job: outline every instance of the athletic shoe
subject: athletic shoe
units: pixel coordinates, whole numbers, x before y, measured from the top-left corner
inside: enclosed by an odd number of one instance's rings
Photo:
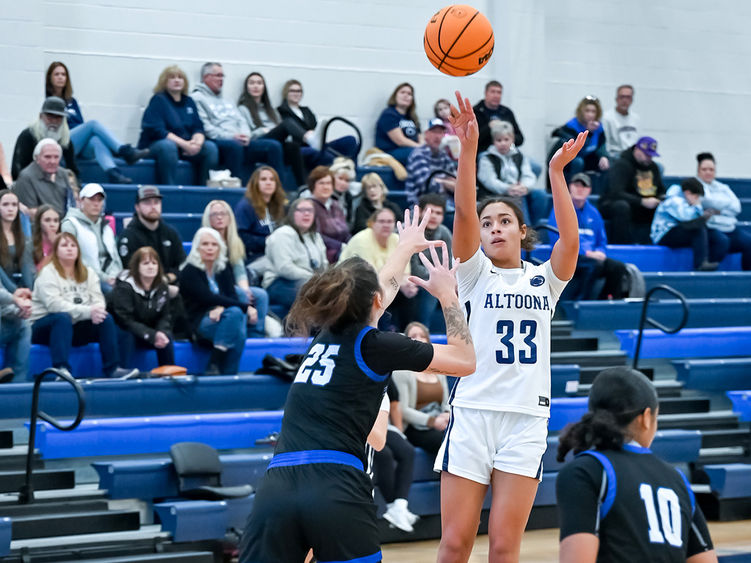
[[[408,533],[412,533],[414,530],[410,523],[405,510],[395,502],[390,504],[389,502],[387,511],[383,514],[383,518],[396,528]]]

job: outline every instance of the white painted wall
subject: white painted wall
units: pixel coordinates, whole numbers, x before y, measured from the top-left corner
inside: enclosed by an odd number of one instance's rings
[[[433,102],[459,88],[474,101],[481,98],[485,82],[495,77],[504,83],[504,103],[514,109],[527,139],[524,151],[542,161],[549,131],[569,119],[580,97],[594,93],[610,108],[617,83],[630,82],[637,88],[634,108],[642,117],[644,131],[657,137],[668,174],[690,174],[694,169],[693,155],[702,149],[715,151],[721,175],[750,176],[743,136],[751,127],[751,117],[745,106],[751,101],[751,76],[744,72],[751,50],[751,5],[743,0],[718,0],[709,4],[702,0],[552,0],[477,0],[473,3],[492,20],[496,36],[496,52],[486,68],[472,78],[449,78],[435,71],[423,55],[422,36],[429,17],[444,5],[446,0],[214,0],[106,0],[4,0],[0,17],[0,69],[6,81],[0,95],[0,139],[10,156],[18,132],[36,116],[42,103],[44,72],[50,61],[63,60],[70,68],[75,94],[87,119],[99,119],[125,141],[137,141],[141,114],[160,71],[170,63],[182,65],[194,84],[201,64],[209,59],[224,62],[226,96],[237,98],[245,75],[254,70],[265,74],[273,101],[278,104],[282,82],[294,76],[305,85],[305,102],[322,118],[340,114],[357,122],[371,145],[375,120],[396,83],[409,80],[415,86],[419,114],[423,122],[431,115]]]

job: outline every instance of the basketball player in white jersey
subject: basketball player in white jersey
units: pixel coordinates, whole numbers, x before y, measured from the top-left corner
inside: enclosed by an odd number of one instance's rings
[[[477,361],[476,372],[461,379],[451,393],[451,419],[434,468],[441,473],[442,536],[438,556],[438,562],[467,562],[478,528],[481,509],[489,485],[493,491],[489,525],[489,561],[496,562],[518,561],[521,539],[542,473],[541,459],[545,450],[550,402],[550,342],[551,322],[558,297],[575,271],[579,246],[577,218],[563,174],[563,167],[573,159],[586,141],[586,132],[565,144],[551,159],[549,169],[555,214],[560,234],[549,261],[537,266],[521,259],[522,249],[531,248],[535,234],[523,222],[523,215],[512,198],[490,198],[476,205],[475,172],[478,128],[471,104],[457,92],[458,109],[452,106],[452,124],[461,143],[456,190],[453,253],[460,261],[457,272],[459,300],[465,310],[474,342]]]

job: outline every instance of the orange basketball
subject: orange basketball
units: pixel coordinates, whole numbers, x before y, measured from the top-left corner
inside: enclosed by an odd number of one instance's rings
[[[468,76],[480,70],[490,59],[494,46],[494,36],[490,21],[481,13],[469,5],[451,5],[442,9],[431,18],[426,28],[424,36],[424,49],[429,60],[439,71],[452,76]]]

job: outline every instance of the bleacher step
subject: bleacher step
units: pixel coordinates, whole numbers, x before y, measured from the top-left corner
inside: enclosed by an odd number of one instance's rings
[[[588,367],[597,366],[601,369],[608,367],[624,365],[626,361],[626,356],[624,352],[616,350],[596,350],[583,354],[580,352],[555,352],[551,353],[551,364],[577,364],[583,367]]]
[[[195,551],[191,552],[157,553],[118,557],[112,557],[92,559],[86,559],[86,563],[136,563],[165,562],[188,563],[214,563],[214,557],[212,553],[205,551]],[[80,559],[71,559],[58,562],[61,563],[78,563]]]
[[[11,545],[11,551],[16,552],[23,550],[27,552],[41,551],[50,552],[55,551],[62,552],[67,546],[68,554],[70,549],[75,549],[77,553],[90,547],[99,548],[106,540],[106,544],[115,548],[119,545],[127,548],[134,553],[138,553],[138,548],[147,545],[146,553],[153,551],[153,547],[161,541],[169,541],[169,534],[162,531],[160,525],[143,525],[137,530],[132,530],[108,533],[104,536],[98,533],[90,533],[78,535],[36,538],[21,540],[12,540]],[[101,548],[102,554],[106,553]],[[69,553],[66,557],[72,557]]]
[[[580,379],[579,377],[580,384],[591,385],[596,375],[606,367],[612,367],[610,366],[589,366],[580,368]],[[650,379],[654,380],[654,368],[644,368],[640,367],[639,370]],[[625,357],[624,360],[621,364],[614,364],[617,365],[625,365]],[[654,383],[657,385],[658,381]]]
[[[599,343],[598,338],[563,336],[553,337],[551,341],[551,352],[577,352],[594,351],[598,349]]]
[[[713,411],[699,414],[691,413],[669,414],[659,414],[658,419],[660,429],[694,429],[698,430],[734,428],[738,428],[738,415],[730,410],[724,411]]]
[[[34,503],[38,505],[50,503],[90,500],[99,500],[106,499],[106,491],[99,490],[96,484],[92,483],[91,484],[79,485],[74,488],[42,490],[35,488],[35,494]],[[17,490],[11,493],[0,494],[0,509],[4,506],[14,506],[18,504],[18,497]]]
[[[0,450],[5,449],[14,448],[13,431],[11,430],[2,430],[0,433]]]
[[[68,489],[72,489],[75,485],[75,472],[68,470],[38,470],[33,472],[33,485],[35,490]],[[4,471],[0,473],[0,493],[8,493],[17,492],[25,482],[25,471]]]
[[[570,336],[573,329],[573,322],[568,320],[553,320],[551,328],[551,333],[553,337],[566,336]]]
[[[103,499],[95,500],[81,500],[65,501],[54,503],[37,503],[21,505],[10,505],[0,506],[0,516],[5,517],[18,518],[16,517],[44,514],[63,514],[100,511],[107,511],[109,506],[108,500]]]
[[[19,445],[12,448],[4,449],[0,449],[0,471],[5,470],[16,470],[25,469],[28,446],[24,445]],[[33,459],[33,467],[38,468],[42,468],[44,465],[42,461],[38,450],[35,449]]]
[[[702,432],[702,448],[717,448],[731,446],[742,446],[751,450],[751,431],[747,428],[735,428],[733,429],[711,430],[706,430]]]
[[[702,464],[716,464],[739,463],[746,463],[748,460],[747,450],[741,446],[727,446],[729,447],[706,448],[700,448],[699,462]]]
[[[665,397],[660,399],[659,404],[659,410],[660,414],[667,414],[692,413],[696,414],[709,412],[710,408],[710,399],[705,397]]]
[[[140,528],[140,511],[128,510],[118,510],[116,511],[96,511],[67,514],[30,515],[13,518],[12,525],[12,539],[25,539],[97,533],[105,533],[130,530],[136,530]]]
[[[667,398],[680,397],[683,386],[681,382],[674,380],[660,380],[652,382],[660,399]],[[579,383],[577,391],[577,395],[588,395],[592,385],[591,383]],[[593,371],[591,375],[593,378],[598,372]]]

